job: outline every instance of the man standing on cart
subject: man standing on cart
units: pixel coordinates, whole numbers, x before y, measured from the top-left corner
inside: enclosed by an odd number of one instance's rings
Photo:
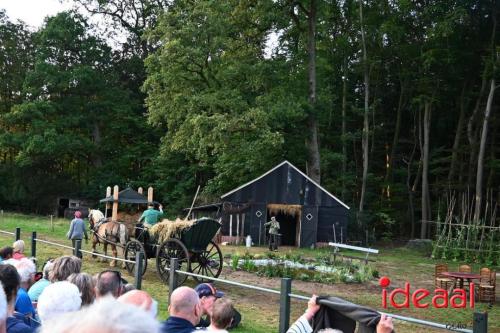
[[[264,226],[269,226],[269,247],[270,251],[277,251],[278,249],[278,239],[280,226],[279,223],[274,216],[272,216],[270,221],[264,224]]]
[[[154,203],[148,203],[148,209],[144,211],[142,215],[139,220],[139,223],[143,223],[144,227],[149,228],[150,228],[160,221],[163,217],[164,215],[161,203],[159,206],[159,210],[154,209]]]

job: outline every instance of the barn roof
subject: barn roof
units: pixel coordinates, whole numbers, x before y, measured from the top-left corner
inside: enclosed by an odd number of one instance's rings
[[[141,194],[129,187],[119,192],[118,197],[118,201],[119,203],[140,204],[147,204],[148,202],[147,198],[143,195]],[[100,200],[101,203],[114,202],[114,200],[113,195],[112,195]]]
[[[221,196],[221,199],[227,198],[229,196],[249,186],[276,171],[280,168],[285,165],[289,168],[293,169],[303,177],[309,182],[313,184],[329,197],[339,204],[347,209],[351,209],[347,205],[316,182],[292,164],[286,160],[281,163],[258,177],[248,182],[243,185],[228,192]]]

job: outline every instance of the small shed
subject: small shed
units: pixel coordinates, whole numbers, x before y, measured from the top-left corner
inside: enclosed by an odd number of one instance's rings
[[[317,246],[316,244],[330,241],[343,242],[346,238],[348,214],[349,207],[344,203],[317,183],[288,161],[284,161],[267,172],[245,184],[221,196],[223,225],[222,232],[223,236],[236,237],[240,240],[247,235],[251,235],[253,242],[260,245],[266,243],[266,229],[263,224],[271,219],[274,215],[280,224],[281,244],[290,246],[305,247]]]

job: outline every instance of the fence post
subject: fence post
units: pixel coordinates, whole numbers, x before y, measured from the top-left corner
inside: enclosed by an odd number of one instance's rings
[[[289,327],[290,315],[290,298],[289,294],[291,293],[291,282],[292,282],[291,278],[282,278],[281,281],[280,305],[279,324],[279,333],[286,333]]]
[[[473,316],[473,332],[476,333],[487,333],[488,329],[487,330],[488,323],[488,319],[487,312],[475,312]]]
[[[32,232],[31,243],[31,257],[36,258],[36,244],[37,232],[35,231]]]
[[[77,239],[75,242],[74,255],[79,258],[82,259],[82,252],[80,251],[81,249],[81,240]]]
[[[135,262],[136,260],[135,267],[135,285],[136,289],[140,290],[141,289],[142,281],[142,276],[143,264],[144,252],[140,251],[136,253]]]
[[[21,239],[21,229],[20,227],[16,227],[15,234],[15,240],[17,241]]]
[[[178,259],[176,258],[171,258],[170,261],[169,281],[169,298],[168,300],[170,305],[170,300],[172,292],[177,288],[176,270],[178,267]]]

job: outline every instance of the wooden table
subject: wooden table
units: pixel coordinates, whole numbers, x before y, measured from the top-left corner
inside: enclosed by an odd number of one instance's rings
[[[455,281],[459,280],[459,286],[462,290],[464,285],[464,280],[467,280],[467,283],[469,283],[473,280],[482,278],[479,274],[472,273],[456,272],[444,272],[440,275],[456,279],[455,280]]]

